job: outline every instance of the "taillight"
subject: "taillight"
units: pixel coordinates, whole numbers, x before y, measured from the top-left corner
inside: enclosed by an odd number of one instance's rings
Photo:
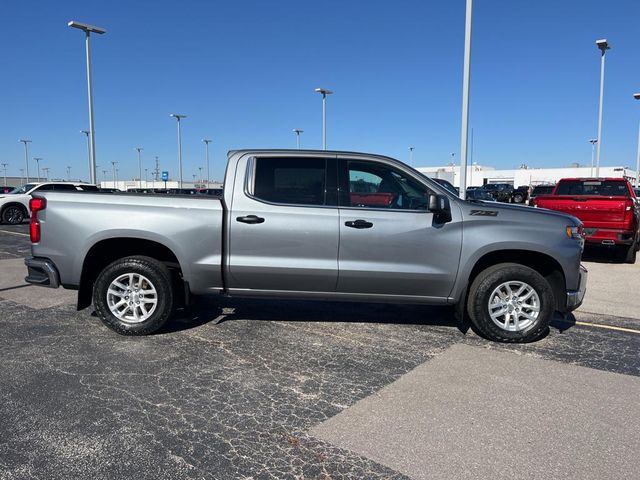
[[[41,235],[40,224],[37,217],[38,212],[46,208],[46,198],[32,198],[29,203],[30,211],[31,209],[30,228],[30,239],[32,243],[36,243],[40,242]]]

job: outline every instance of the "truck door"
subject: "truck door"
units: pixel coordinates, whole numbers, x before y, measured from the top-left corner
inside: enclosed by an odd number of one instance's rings
[[[339,233],[336,185],[336,159],[319,154],[289,156],[281,154],[242,158],[238,163],[228,225],[229,277],[227,281],[230,290],[245,289],[270,291],[335,292],[337,277],[338,238]]]
[[[417,296],[446,298],[450,294],[456,278],[462,242],[462,225],[460,212],[453,208],[451,221],[441,223],[428,209],[429,194],[436,193],[414,177],[392,163],[381,160],[339,158],[338,163],[340,218],[339,276],[337,291],[343,293],[382,295]]]

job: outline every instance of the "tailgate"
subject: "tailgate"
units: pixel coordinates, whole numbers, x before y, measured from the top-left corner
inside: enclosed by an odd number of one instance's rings
[[[573,215],[582,221],[586,227],[615,228],[621,228],[625,220],[626,204],[626,197],[582,196],[547,196],[549,197],[539,198],[537,204],[539,207],[564,212]]]

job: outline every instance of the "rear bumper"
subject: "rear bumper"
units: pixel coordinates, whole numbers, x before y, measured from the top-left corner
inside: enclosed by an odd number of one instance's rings
[[[586,291],[586,287],[588,275],[588,272],[584,266],[580,265],[580,270],[579,274],[580,276],[579,285],[577,290],[567,290],[567,298],[566,311],[569,312],[574,310],[578,308],[583,302]]]
[[[25,281],[32,284],[52,288],[58,288],[60,285],[60,279],[58,271],[53,262],[45,258],[27,257],[25,260],[25,265],[27,266],[28,274],[25,278]]]
[[[630,245],[634,243],[635,237],[635,231],[633,230],[612,229],[596,228],[585,228],[585,242],[589,245]]]

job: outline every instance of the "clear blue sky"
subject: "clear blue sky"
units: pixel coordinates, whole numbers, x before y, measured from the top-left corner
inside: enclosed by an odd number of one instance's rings
[[[0,32],[0,162],[9,162],[9,173],[17,175],[25,160],[19,138],[32,138],[31,156],[45,157],[41,164],[51,167],[53,176],[64,176],[66,165],[72,165],[72,177],[87,177],[85,137],[79,131],[88,127],[83,33],[65,26],[72,19],[105,27],[109,33],[93,37],[93,51],[97,160],[101,170],[112,160],[119,161],[120,178],[130,178],[137,173],[136,146],[142,146],[145,165],[151,170],[153,156],[160,155],[161,168],[177,174],[176,124],[168,115],[175,111],[189,115],[183,124],[185,180],[204,163],[203,137],[212,138],[213,178],[221,179],[227,150],[248,147],[295,147],[293,128],[303,128],[302,145],[311,148],[321,148],[321,101],[313,89],[320,86],[336,91],[329,99],[329,148],[383,153],[407,161],[409,145],[414,145],[416,165],[445,165],[459,148],[465,0],[357,1],[176,1],[4,0]],[[471,124],[475,132],[474,161],[507,169],[526,163],[531,166],[551,166],[590,162],[589,138],[596,136],[599,54],[593,41],[606,36],[613,47],[607,55],[602,164],[634,166],[640,103],[631,97],[640,87],[640,2],[636,0],[475,0],[472,63]]]

